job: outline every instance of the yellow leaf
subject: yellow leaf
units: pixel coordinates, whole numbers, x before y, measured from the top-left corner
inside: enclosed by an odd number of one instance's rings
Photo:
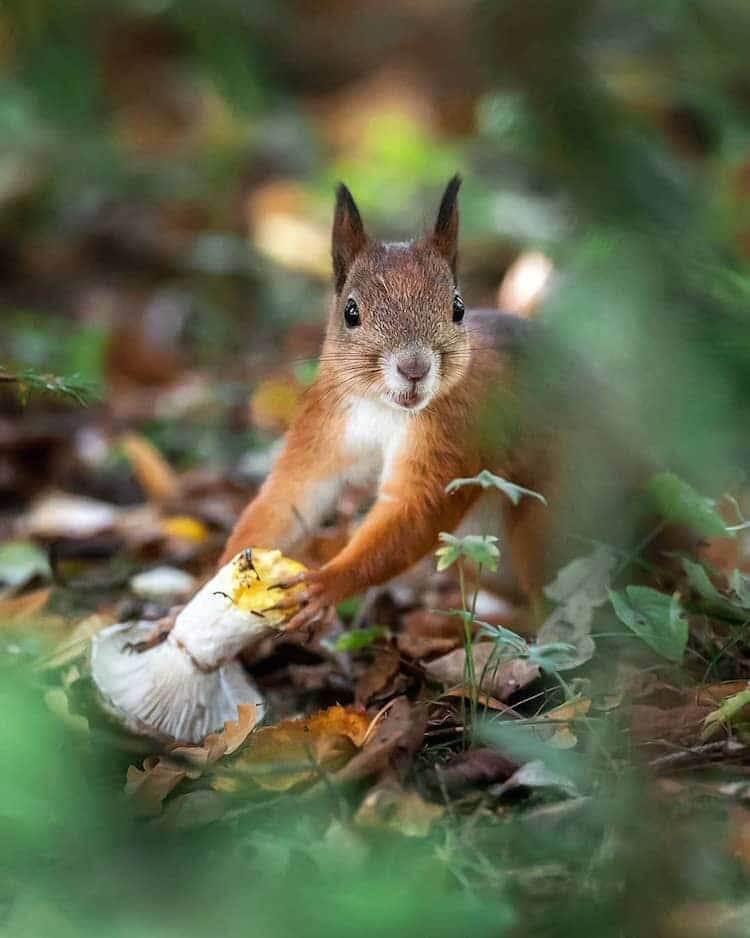
[[[425,801],[417,792],[411,791],[407,792],[394,785],[382,785],[370,790],[357,811],[354,820],[358,826],[393,831],[408,837],[427,837],[434,822],[443,816],[444,810],[441,806]]]
[[[154,445],[140,434],[127,433],[120,440],[120,445],[140,486],[150,501],[160,502],[174,498],[179,493],[180,483],[177,475]]]
[[[274,726],[262,728],[254,734],[249,744],[213,783],[214,789],[222,791],[236,791],[248,782],[269,790],[284,791],[302,783],[313,781],[323,773],[335,771],[346,763],[362,746],[370,721],[364,713],[338,705],[306,718],[284,721]]]
[[[590,710],[591,704],[591,699],[581,697],[569,701],[549,711],[543,715],[542,719],[549,722],[551,733],[547,741],[552,745],[561,749],[573,748],[577,744],[578,740],[573,728],[573,722],[586,716]]]
[[[283,430],[288,427],[297,408],[301,393],[301,386],[293,379],[289,377],[275,377],[264,380],[256,387],[250,402],[251,414],[253,421],[258,427],[269,430]]]
[[[170,754],[184,759],[201,770],[217,761],[226,754],[230,754],[237,750],[247,738],[254,728],[257,722],[257,708],[252,704],[239,704],[237,721],[226,721],[221,732],[207,735],[201,746],[185,746],[175,747],[170,750]]]
[[[161,520],[160,525],[162,532],[166,536],[196,544],[204,543],[208,539],[209,535],[207,528],[201,521],[186,515],[167,516]]]
[[[160,814],[163,800],[188,773],[186,769],[167,759],[150,757],[143,761],[142,770],[132,765],[128,767],[125,789],[126,796],[131,799],[137,814],[148,816]]]
[[[51,587],[45,587],[14,597],[0,598],[0,625],[13,625],[30,618],[43,610],[47,603],[51,594]]]

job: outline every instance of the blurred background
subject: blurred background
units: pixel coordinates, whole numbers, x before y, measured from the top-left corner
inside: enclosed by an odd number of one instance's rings
[[[748,13],[743,2],[644,4],[558,1],[539,13],[515,3],[280,3],[149,3],[5,3],[0,20],[0,251],[3,367],[13,375],[29,369],[72,376],[98,389],[114,420],[144,420],[178,464],[236,459],[268,425],[283,424],[285,404],[313,373],[302,365],[317,353],[329,279],[329,230],[335,181],[347,180],[371,229],[384,237],[406,237],[431,223],[442,184],[457,169],[466,177],[462,197],[462,286],[469,303],[494,305],[502,274],[520,252],[539,249],[554,261],[560,277],[543,313],[600,374],[615,379],[648,427],[702,468],[708,453],[736,460],[740,447],[734,422],[747,394],[748,339],[744,330],[748,210],[747,111],[750,90],[743,58]],[[271,385],[254,420],[246,407],[248,389],[295,363],[298,367],[286,393]],[[3,444],[0,490],[16,492],[18,481]],[[710,446],[695,446],[696,434],[710,436]]]
[[[616,394],[635,436],[626,443],[658,450],[660,464],[681,473],[706,494],[745,493],[750,395],[750,69],[750,6],[743,0],[557,0],[538,5],[515,0],[279,0],[272,4],[250,0],[6,0],[0,7],[0,536],[15,537],[19,515],[50,489],[90,496],[120,508],[173,498],[172,515],[137,522],[152,534],[97,538],[102,526],[78,516],[88,558],[110,558],[119,544],[171,538],[172,555],[207,563],[265,471],[300,393],[314,376],[330,279],[329,238],[334,185],[346,180],[372,233],[398,240],[430,226],[446,179],[461,171],[461,284],[467,305],[497,305],[502,278],[517,259],[540,252],[555,272],[538,312],[558,341]],[[688,934],[688,921],[703,934],[746,934],[727,897],[743,908],[745,882],[722,850],[704,849],[715,819],[681,833],[702,843],[688,861],[665,861],[652,817],[632,792],[595,809],[577,829],[546,839],[520,827],[502,849],[506,867],[516,846],[544,881],[499,875],[490,845],[466,847],[464,828],[446,837],[438,852],[380,845],[373,867],[339,828],[308,857],[315,817],[283,818],[284,838],[249,836],[257,820],[245,814],[222,831],[174,844],[137,876],[149,836],[113,822],[102,805],[115,780],[109,765],[84,773],[22,679],[12,678],[0,713],[1,795],[11,854],[0,881],[0,917],[9,935],[78,934],[87,926],[108,934],[195,933],[217,927],[251,935],[346,934],[375,920],[371,934],[514,934],[522,922],[535,921],[540,935]],[[601,893],[556,891],[571,863],[584,880],[594,842],[605,859]],[[62,515],[26,520],[29,534],[57,542]],[[208,868],[191,861],[191,899],[184,905],[183,857],[200,843]],[[288,906],[285,876],[311,907],[322,902],[312,920]],[[683,912],[688,895],[711,910],[705,922]],[[417,897],[440,896],[427,927]],[[249,855],[263,876],[242,893]],[[87,867],[92,848],[112,859],[94,874]],[[344,867],[352,893],[330,899]],[[553,914],[541,919],[533,901],[540,888]],[[604,844],[602,811],[619,834]],[[54,563],[79,561],[62,542]],[[625,889],[614,857],[629,869]],[[677,917],[661,916],[667,895]],[[151,446],[168,464],[153,466]]]

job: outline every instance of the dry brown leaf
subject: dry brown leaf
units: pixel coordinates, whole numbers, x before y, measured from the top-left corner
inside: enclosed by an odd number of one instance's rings
[[[385,784],[372,788],[365,797],[354,817],[355,824],[362,827],[393,831],[408,837],[427,837],[434,823],[444,815],[444,808],[423,799],[416,791],[404,791],[399,785]]]
[[[424,714],[412,707],[406,697],[399,697],[392,701],[373,719],[362,748],[354,757],[335,774],[334,779],[339,782],[350,782],[378,773],[393,765],[400,755],[408,756],[417,750],[423,739],[425,726]]]
[[[705,718],[725,699],[746,689],[747,681],[733,681],[684,689],[658,682],[649,688],[648,694],[639,699],[648,702],[631,704],[629,708],[631,735],[638,744],[661,742],[690,746],[700,741]]]
[[[459,753],[447,765],[436,765],[435,772],[439,787],[448,793],[455,795],[472,788],[507,781],[518,768],[518,764],[496,750],[487,748],[480,748]]]
[[[404,654],[415,659],[423,659],[439,654],[444,655],[461,645],[463,640],[462,626],[456,618],[437,614],[428,610],[418,609],[404,616],[402,630],[397,637],[398,648]]]
[[[51,587],[45,587],[17,596],[11,596],[0,598],[0,625],[15,625],[34,616],[43,610],[47,603],[51,594]]]
[[[226,721],[221,732],[207,735],[201,746],[177,746],[170,749],[170,755],[183,759],[202,771],[208,766],[216,762],[225,755],[235,752],[245,741],[257,724],[257,708],[252,704],[240,704],[237,709],[237,721]]]
[[[119,443],[124,454],[130,463],[133,472],[140,486],[150,501],[161,502],[176,498],[180,490],[179,477],[152,443],[139,434],[129,433],[121,437]]]
[[[266,790],[284,791],[303,783],[313,781],[323,773],[336,771],[352,757],[363,743],[370,721],[369,717],[361,711],[336,706],[302,719],[286,720],[276,725],[262,728],[255,733],[251,743],[214,782],[214,789],[225,791],[239,791],[248,780]]]
[[[397,652],[389,648],[377,650],[373,661],[358,680],[355,689],[355,703],[359,706],[366,706],[370,700],[386,687],[399,670],[400,659]]]
[[[512,717],[518,717],[513,708],[499,700],[481,692],[477,696],[477,700],[479,704],[485,707],[502,712],[506,712]],[[472,693],[464,687],[450,689],[443,694],[441,698],[454,698],[473,699]]]
[[[474,669],[481,691],[503,702],[539,676],[539,669],[523,659],[515,659],[502,661],[496,665],[491,660],[496,648],[492,642],[482,642],[473,646]],[[465,651],[462,647],[425,665],[426,674],[450,687],[463,687],[466,656]]]
[[[189,773],[183,766],[164,758],[150,757],[144,760],[142,770],[133,765],[128,767],[125,794],[131,800],[136,813],[141,816],[155,816],[160,813],[163,800]]]
[[[698,741],[705,716],[710,712],[710,708],[689,703],[664,709],[648,705],[631,705],[630,710],[630,732],[635,742],[639,744],[653,743],[659,741],[688,746]]]
[[[569,701],[547,712],[541,716],[537,729],[550,744],[561,749],[572,748],[577,744],[578,740],[573,728],[574,721],[581,719],[587,715],[591,707],[591,699],[581,697]],[[549,733],[545,733],[544,721],[550,722]]]

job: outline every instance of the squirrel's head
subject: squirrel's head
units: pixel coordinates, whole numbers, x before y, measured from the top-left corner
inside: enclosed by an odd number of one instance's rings
[[[456,282],[458,226],[457,196],[461,181],[457,175],[447,184],[432,232],[408,243],[386,243],[369,239],[350,191],[342,184],[338,186],[332,236],[334,295],[323,357],[327,367],[333,370],[342,393],[377,398],[396,408],[414,411],[422,410],[432,399],[449,391],[460,380],[470,360],[470,340],[463,322],[464,306]]]

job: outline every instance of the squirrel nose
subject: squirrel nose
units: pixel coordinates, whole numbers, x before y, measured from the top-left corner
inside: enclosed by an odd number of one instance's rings
[[[429,373],[431,366],[431,359],[424,353],[414,353],[401,357],[397,361],[397,370],[400,375],[410,381],[417,382],[423,379]]]

